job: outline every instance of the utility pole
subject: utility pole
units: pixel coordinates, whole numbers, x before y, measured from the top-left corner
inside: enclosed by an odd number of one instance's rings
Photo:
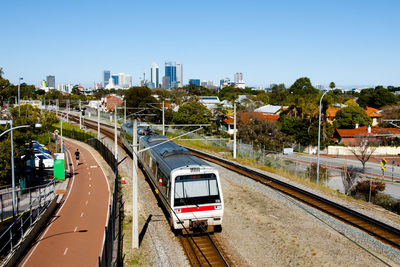
[[[138,167],[137,160],[138,162],[137,155],[137,119],[134,119],[133,126],[133,141],[132,145],[133,147],[133,151],[132,156],[133,154],[132,173],[133,171],[132,178],[132,194],[133,200],[132,213],[133,217],[132,228],[132,249],[139,248],[138,222],[138,186],[137,165]]]
[[[236,151],[237,147],[235,146],[237,146],[236,141],[236,99],[234,102],[234,133],[233,148],[233,158],[236,159]]]
[[[81,100],[79,100],[79,126],[81,130],[82,128],[82,115],[81,104]]]
[[[56,117],[58,115],[58,111],[59,101],[60,100],[56,99]]]
[[[162,103],[162,134],[165,135],[165,117],[164,104],[164,100]]]
[[[12,183],[12,195],[13,213],[13,219],[15,219],[15,209],[16,205],[15,196],[15,178],[14,161],[13,143],[13,120],[10,120],[10,124],[11,134],[10,132],[11,138],[11,165]]]
[[[124,124],[126,124],[126,100],[124,100]]]

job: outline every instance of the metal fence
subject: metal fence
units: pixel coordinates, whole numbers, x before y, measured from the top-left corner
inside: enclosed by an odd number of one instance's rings
[[[106,145],[94,137],[93,133],[75,130],[63,130],[63,135],[86,143],[88,144],[98,151],[115,173],[114,182],[111,184],[113,193],[111,205],[109,207],[109,218],[105,227],[105,236],[102,251],[98,261],[100,266],[122,266],[122,232],[123,210],[123,206],[122,197],[120,193],[118,169],[114,154],[112,152]]]
[[[41,185],[24,189],[20,189],[15,191],[15,214],[19,215],[21,213],[25,211],[31,207],[34,200],[44,194],[49,189],[49,184],[44,184],[46,185]],[[8,191],[0,194],[0,222],[2,222],[12,218],[13,217],[12,196],[12,191]],[[54,184],[50,184],[50,188],[51,186]],[[54,190],[53,188],[50,189]]]
[[[24,235],[31,227],[35,221],[47,208],[56,195],[55,194],[55,181],[54,179],[44,186],[37,188],[32,188],[31,190],[25,189],[25,193],[20,190],[18,196],[26,196],[22,199],[18,199],[19,206],[25,206],[26,208],[21,212],[16,214],[10,226],[9,226],[1,233],[0,240],[0,257],[2,258],[14,249],[15,247]],[[9,205],[11,212],[11,219],[13,218],[12,213],[12,197]],[[3,196],[2,199],[8,199],[8,197]],[[11,193],[3,193],[7,195]]]

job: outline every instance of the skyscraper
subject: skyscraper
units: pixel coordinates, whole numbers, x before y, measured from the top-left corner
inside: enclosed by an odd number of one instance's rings
[[[113,84],[114,86],[118,86],[119,84],[119,76],[117,74],[113,74],[112,76],[111,74],[112,81],[113,79]]]
[[[180,83],[181,84],[183,84],[183,66],[181,62],[179,60],[176,64],[176,81]]]
[[[103,70],[102,80],[102,84],[104,88],[109,84],[109,80],[111,76],[111,75],[110,71],[106,70],[104,72]]]
[[[243,81],[243,74],[240,72],[236,72],[238,73],[234,73],[234,82],[237,83],[242,83]]]
[[[56,88],[55,85],[55,76],[50,75],[46,77],[46,83],[47,87],[55,89]]]
[[[194,84],[192,85],[200,86],[200,79],[189,79],[189,84]]]
[[[165,62],[165,77],[168,77],[169,79],[169,88],[172,83],[176,82],[176,64],[172,62]]]
[[[159,88],[160,86],[159,68],[159,66],[155,63],[153,62],[152,64],[151,71],[150,75],[151,73],[150,81],[154,86],[155,88]]]
[[[128,74],[126,74],[125,77],[125,84],[124,88],[130,88],[132,85],[132,75]]]

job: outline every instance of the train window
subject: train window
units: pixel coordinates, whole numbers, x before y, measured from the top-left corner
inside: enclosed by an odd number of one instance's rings
[[[159,167],[158,170],[157,169],[159,179],[161,178],[162,183],[161,187],[161,191],[162,190],[164,194],[167,194],[170,185],[168,176],[163,173]]]
[[[151,159],[151,163],[152,161],[151,168],[152,172],[155,178],[157,175],[157,165],[156,161],[152,158]]]
[[[202,174],[200,175],[194,175],[180,176],[176,177],[175,182],[174,205],[178,206],[195,204],[220,203],[219,191],[217,182],[215,174]]]

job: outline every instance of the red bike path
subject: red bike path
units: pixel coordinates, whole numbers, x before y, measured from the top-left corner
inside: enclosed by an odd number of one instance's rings
[[[77,143],[70,140],[65,140],[65,144],[67,151],[66,155],[72,164],[71,169],[73,173],[69,186],[60,207],[43,232],[34,243],[23,259],[19,263],[20,266],[94,266],[98,266],[98,258],[101,252],[103,243],[105,226],[108,215],[110,200],[109,185],[105,173],[91,152]],[[77,166],[74,153],[78,147],[80,154],[80,164]]]

